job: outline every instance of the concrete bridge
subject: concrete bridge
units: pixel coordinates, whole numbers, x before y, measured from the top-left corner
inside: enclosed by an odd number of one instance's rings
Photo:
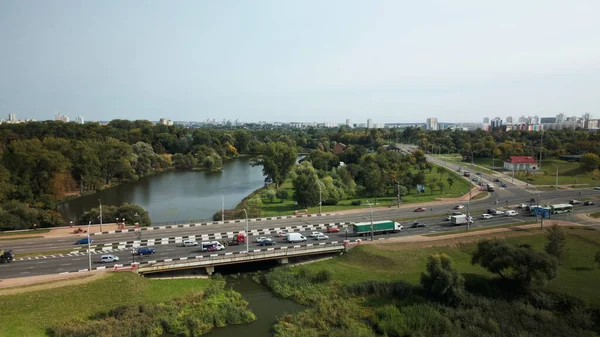
[[[213,275],[215,266],[245,263],[268,260],[276,260],[281,264],[287,264],[289,258],[323,254],[328,254],[345,251],[346,246],[342,243],[323,243],[321,244],[312,244],[300,246],[273,248],[269,248],[266,250],[259,250],[247,252],[217,254],[213,254],[208,257],[199,256],[194,258],[188,258],[168,259],[161,261],[150,261],[146,264],[138,265],[137,270],[139,274],[147,274],[161,272],[190,269],[205,268],[208,275]]]

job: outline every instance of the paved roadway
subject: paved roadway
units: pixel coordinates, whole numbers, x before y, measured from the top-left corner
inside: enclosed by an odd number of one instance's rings
[[[9,278],[69,272],[74,272],[88,268],[88,253],[78,253],[22,259],[18,258],[10,264],[0,264],[0,277]],[[179,238],[176,243],[171,240],[166,244],[155,245],[156,254],[149,256],[135,256],[135,262],[144,262],[170,258],[193,257],[204,254],[207,258],[209,253],[201,253],[199,249],[194,247],[183,247]],[[447,231],[453,231],[466,226],[453,226],[441,216],[427,220],[418,220],[427,224],[428,228],[409,228],[414,221],[405,221],[403,232],[387,235],[375,235],[376,239],[402,236],[419,235]],[[475,217],[475,222],[470,228],[486,227],[503,224],[520,223],[535,220],[532,216],[521,215],[513,217],[500,216],[485,220]],[[132,260],[130,245],[126,248],[120,249],[109,249],[105,251],[94,251],[92,255],[92,268],[103,266],[99,261],[101,255],[110,253],[120,257],[120,264],[130,264]],[[271,237],[279,243],[275,247],[290,246],[283,238],[277,237],[273,231],[269,234],[259,230],[259,236]],[[346,237],[343,229],[338,233],[329,233],[329,239],[321,242],[342,242]],[[317,226],[313,225],[296,229],[309,239],[307,243],[316,243],[318,242],[309,238],[310,233]],[[246,251],[246,245],[228,247],[223,251],[217,253],[221,254]],[[251,236],[250,250],[271,248],[269,247],[260,247],[255,241],[258,236]],[[553,215],[553,219],[566,219],[569,215],[568,214]],[[589,207],[581,206],[575,211],[579,213],[587,211]],[[105,264],[109,269],[115,263]],[[354,240],[357,238],[349,235],[348,239]],[[369,240],[368,236],[362,240]]]

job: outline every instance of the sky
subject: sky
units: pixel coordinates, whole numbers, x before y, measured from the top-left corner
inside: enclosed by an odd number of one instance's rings
[[[365,123],[368,117],[375,123],[404,122],[424,122],[427,117],[437,117],[440,122],[481,122],[483,117],[534,115],[551,116],[561,113],[578,116],[586,112],[600,118],[600,0],[537,0],[524,1],[438,0],[406,1],[302,0],[136,1],[6,0],[0,3],[0,119],[16,112],[17,118],[52,119],[57,112],[87,120],[134,119],[189,121],[215,120],[337,122]]]

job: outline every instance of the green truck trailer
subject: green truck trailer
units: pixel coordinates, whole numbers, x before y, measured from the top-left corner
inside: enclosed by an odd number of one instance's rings
[[[379,221],[373,222],[373,234],[383,234],[396,233],[401,231],[403,227],[401,224],[393,221],[388,220],[386,221]],[[358,236],[371,235],[371,222],[365,222],[353,224],[353,234]]]

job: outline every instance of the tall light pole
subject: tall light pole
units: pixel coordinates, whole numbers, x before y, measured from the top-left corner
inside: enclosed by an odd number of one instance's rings
[[[469,212],[470,206],[470,202],[472,198],[472,189],[470,189],[469,192],[469,200],[467,202],[467,231],[471,230],[470,229],[470,220],[469,222],[470,216],[470,210]]]
[[[539,171],[541,171],[542,167],[542,159],[543,143],[543,131],[541,131],[540,149],[540,158],[539,167]]]
[[[556,191],[558,188],[558,166],[555,164],[550,164],[554,166],[555,166],[556,170],[556,174],[555,189]]]
[[[397,206],[399,209],[400,201],[400,192],[399,194],[400,190],[399,189],[400,185],[398,180],[396,179],[393,180],[396,182],[397,182]]]
[[[471,157],[472,161],[471,162],[471,166],[474,166],[474,151],[471,151],[472,156]]]
[[[221,214],[222,222],[224,222],[224,194],[225,190],[223,188],[222,193],[222,212]]]
[[[246,209],[244,208],[243,210],[245,214],[246,222],[246,231],[245,235],[246,247],[246,253],[250,252],[249,251],[249,240],[248,223],[248,214]]]
[[[319,215],[321,215],[322,211],[322,193],[320,181],[317,180],[317,185],[319,189]]]
[[[100,204],[99,208],[100,216],[99,215],[100,223],[100,232],[102,232],[102,208],[101,199],[98,199],[98,200]]]
[[[367,204],[369,205],[370,209],[371,225],[371,241],[373,241],[373,218],[372,205],[367,199]]]
[[[91,246],[90,231],[91,221],[89,221],[88,226],[87,236],[88,248],[88,259],[89,269],[87,270],[91,271],[92,270],[91,255]]]

